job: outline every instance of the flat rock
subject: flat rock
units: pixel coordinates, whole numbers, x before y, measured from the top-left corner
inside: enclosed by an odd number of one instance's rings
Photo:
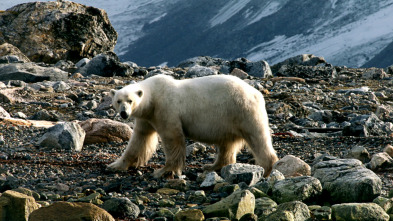
[[[48,81],[53,81],[68,80],[68,73],[57,68],[51,67],[43,67],[38,65],[34,63],[13,63],[11,64],[0,64],[0,81],[13,80],[21,80],[27,83],[38,82],[47,80]]]
[[[4,43],[0,45],[0,57],[5,56],[17,56],[18,60],[19,61],[26,62],[30,62],[29,58],[24,54],[16,47],[11,44],[7,43]],[[6,63],[11,63],[8,58],[8,62]]]
[[[64,122],[66,123],[61,123],[49,128],[47,132],[38,140],[37,144],[42,147],[46,147],[59,149],[63,149],[73,151],[81,151],[86,133],[77,123],[73,122]]]
[[[389,215],[378,205],[374,203],[347,203],[343,204],[337,204],[332,206],[332,217],[333,219],[338,221],[342,220],[349,221],[368,220],[379,221],[389,221]]]
[[[231,164],[226,166],[221,169],[221,175],[227,182],[232,183],[237,183],[244,182],[249,185],[251,186],[255,184],[261,180],[263,178],[264,170],[261,166],[239,163],[234,163],[236,164]]]
[[[29,216],[32,212],[40,207],[40,205],[36,203],[35,199],[31,196],[26,195],[22,193],[10,190],[6,190],[0,197],[0,212],[3,221],[4,220],[29,220]]]
[[[319,196],[322,192],[322,186],[319,180],[316,178],[308,176],[301,176],[299,177],[295,177],[277,181],[274,185],[272,189],[272,197],[276,202],[281,203],[293,201],[301,201],[306,202]]]
[[[311,216],[310,217],[310,212],[306,204],[303,203],[299,201],[293,201],[291,202],[283,203],[277,206],[276,211],[272,212],[271,214],[267,216],[265,220],[274,221],[301,221],[308,220]]]
[[[275,169],[281,172],[286,178],[297,176],[310,176],[311,174],[311,168],[309,165],[299,158],[292,155],[287,155],[278,161],[273,165],[273,169]]]
[[[381,194],[382,183],[380,178],[375,173],[368,169],[366,169],[360,161],[355,159],[340,159],[336,160],[323,161],[316,163],[313,167],[313,177],[319,179],[322,185],[324,194],[327,194],[329,199],[333,202],[339,202],[343,203],[350,202],[367,202],[371,201]]]

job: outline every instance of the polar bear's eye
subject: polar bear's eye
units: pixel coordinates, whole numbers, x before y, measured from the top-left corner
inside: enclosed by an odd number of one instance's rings
[[[116,102],[119,104],[122,102],[119,100]]]
[[[129,103],[132,103],[132,100],[128,100]]]

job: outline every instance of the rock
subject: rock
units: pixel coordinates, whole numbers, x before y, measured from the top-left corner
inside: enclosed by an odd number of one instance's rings
[[[253,213],[248,213],[244,215],[238,220],[241,221],[258,221],[258,216]]]
[[[54,111],[50,111],[50,112],[45,109],[38,111],[37,113],[30,117],[31,120],[35,120],[52,121],[58,121],[60,120],[60,116],[55,112]]]
[[[332,212],[331,208],[327,206],[321,206],[323,207],[316,205],[318,206],[309,206],[311,217],[317,220],[331,220],[331,216]]]
[[[340,202],[344,203],[349,202],[366,202],[371,201],[379,195],[381,194],[382,183],[380,178],[370,170],[365,168],[359,160],[353,159],[339,159],[337,160],[322,161],[315,164],[312,169],[314,177],[320,180],[323,188],[323,194],[327,195],[326,199],[330,199],[333,202]]]
[[[232,183],[237,183],[244,182],[250,186],[254,185],[258,182],[263,178],[264,170],[261,166],[239,163],[234,163],[236,164],[231,164],[226,166],[221,169],[221,175],[227,182]]]
[[[362,163],[366,163],[370,161],[370,157],[369,153],[365,147],[363,146],[356,145],[351,149],[345,157],[347,158],[351,158],[360,160]]]
[[[176,189],[166,188],[161,188],[157,190],[158,195],[159,194],[166,195],[174,195],[180,192],[180,191]]]
[[[202,210],[206,218],[213,217],[226,217],[232,220],[235,219],[239,219],[245,214],[250,213],[254,213],[255,205],[255,197],[250,191],[246,190],[239,190],[218,202],[207,206]]]
[[[374,203],[347,203],[343,204],[337,204],[332,206],[332,216],[333,220],[342,221],[340,220],[351,221],[365,220],[382,221],[389,221],[389,216],[381,207]]]
[[[26,113],[25,115],[23,112],[17,112],[14,114],[13,115],[14,118],[27,119]]]
[[[135,219],[139,216],[140,212],[140,210],[138,206],[131,202],[128,198],[124,197],[119,197],[121,198],[112,198],[108,200],[106,200],[102,206],[103,209],[110,213],[113,217],[118,218],[124,218]]]
[[[213,75],[217,75],[218,73],[218,71],[214,69],[209,67],[205,67],[197,65],[190,67],[186,73],[185,77],[188,78],[193,78],[206,76]]]
[[[47,80],[48,81],[59,81],[68,79],[68,73],[61,70],[57,68],[49,67],[41,67],[34,63],[13,63],[11,64],[0,64],[0,81],[13,80],[22,80],[27,83],[38,82]]]
[[[276,211],[272,212],[271,214],[267,216],[265,220],[274,221],[301,221],[308,220],[311,216],[310,217],[310,212],[306,204],[303,203],[299,201],[295,201],[291,202],[283,203],[279,205],[278,204]]]
[[[192,221],[201,221],[205,220],[205,218],[202,211],[198,209],[184,209],[186,210],[179,211],[179,212],[175,214],[174,220],[177,221],[185,221],[183,220]]]
[[[296,66],[284,65],[277,71],[276,76],[289,77],[295,77],[307,79],[320,80],[329,80],[337,77],[337,72],[335,68],[330,66]]]
[[[129,66],[126,64],[120,62],[119,59],[115,53],[111,52],[107,52],[98,55],[94,57],[85,65],[77,69],[78,70],[75,71],[80,73],[84,76],[95,75],[106,77],[120,76],[124,77],[127,76],[131,76],[133,73],[133,69]]]
[[[391,157],[393,157],[393,146],[388,144],[388,145],[385,146],[384,151],[385,152]]]
[[[63,92],[70,89],[71,88],[70,85],[69,85],[63,81],[58,81],[60,82],[56,82],[53,86],[53,89],[57,92]]]
[[[384,122],[383,122],[373,113],[369,114],[362,115],[355,117],[350,121],[351,125],[343,128],[343,135],[346,136],[352,136],[367,137],[370,135],[374,135],[379,136],[388,134],[389,132],[383,130]]]
[[[76,68],[75,64],[71,61],[61,60],[59,61],[53,66],[56,67],[68,73],[74,74],[73,73],[75,72]]]
[[[220,66],[226,62],[223,59],[219,58],[214,58],[207,56],[198,56],[200,57],[196,57],[188,59],[179,63],[177,67],[182,68],[188,68],[192,67],[196,65],[208,67],[215,66]]]
[[[86,145],[98,143],[118,142],[122,142],[127,141],[131,138],[132,134],[132,130],[127,124],[112,120],[108,119],[101,119],[94,118],[84,121],[78,123],[83,129],[87,133],[84,140],[84,144]]]
[[[274,185],[272,189],[272,197],[276,202],[281,203],[293,201],[299,201],[308,202],[317,198],[322,192],[322,186],[319,180],[313,177],[307,176],[301,176],[299,177],[295,177],[277,181]]]
[[[248,74],[242,70],[238,69],[239,68],[235,68],[231,71],[230,75],[232,75],[240,78],[241,79],[246,79],[248,76]]]
[[[0,118],[4,118],[7,117],[7,118],[11,117],[9,113],[2,107],[0,105]]]
[[[204,188],[205,187],[211,187],[216,185],[217,183],[224,182],[224,180],[215,172],[211,172],[207,174],[206,173],[206,177],[205,179],[200,186],[200,187]]]
[[[55,220],[60,221],[66,221],[70,220],[79,221],[91,220],[110,221],[116,221],[108,212],[101,208],[90,203],[84,203],[76,202],[78,203],[66,202],[56,202],[51,205],[47,207],[43,207],[31,213],[29,217],[29,221]]]
[[[186,155],[187,157],[191,155],[192,154],[196,154],[198,152],[205,152],[207,148],[206,146],[198,142],[194,142],[196,143],[191,144],[186,147]]]
[[[316,66],[321,64],[325,64],[327,63],[325,59],[323,57],[319,57],[311,54],[301,54],[303,55],[299,55],[287,59],[282,62],[276,64],[271,67],[273,74],[276,74],[281,67],[285,65],[289,65],[290,66],[294,65],[311,66]]]
[[[244,58],[240,58],[229,62],[230,69],[229,73],[233,71],[233,69],[237,68],[244,71],[245,72],[249,75],[256,77],[266,78],[271,77],[273,76],[269,64],[265,61],[261,60],[263,61],[251,62]]]
[[[32,212],[40,207],[40,205],[36,203],[35,199],[31,196],[28,196],[22,193],[10,190],[6,190],[0,197],[0,210],[1,220],[11,220],[20,221],[29,220],[29,216]]]
[[[275,169],[279,171],[287,178],[297,176],[310,176],[311,174],[311,168],[309,165],[299,158],[292,155],[287,155],[278,161],[273,165],[273,169]]]
[[[380,197],[375,198],[373,201],[373,203],[375,203],[381,207],[385,212],[389,213],[393,213],[393,199],[391,198],[387,198],[379,196]]]
[[[164,188],[168,188],[177,190],[181,191],[185,191],[188,190],[189,187],[186,180],[182,179],[171,179],[167,181],[167,182],[164,186]]]
[[[382,68],[370,68],[365,71],[362,76],[363,79],[383,79],[388,77],[388,76]]]
[[[390,157],[388,153],[384,152],[380,153],[378,153],[373,155],[370,162],[371,168],[372,171],[382,170],[388,168],[393,168],[393,161],[392,157]]]
[[[268,195],[259,189],[255,187],[250,187],[249,190],[255,197],[257,199],[263,197],[268,197]]]
[[[198,204],[202,204],[206,202],[207,200],[207,198],[205,192],[203,190],[199,190],[194,192],[189,196],[188,200],[193,203]]]
[[[50,2],[36,2],[21,4],[15,6],[1,13],[0,18],[0,42],[7,42],[19,48],[31,61],[38,62],[55,63],[60,60],[69,60],[75,62],[83,58],[90,58],[100,53],[113,50],[117,40],[117,34],[115,30],[112,26],[105,11],[100,9],[86,6],[68,1],[52,1]]]
[[[91,59],[86,58],[82,58],[82,59],[78,61],[75,65],[77,68],[80,68],[84,66],[91,61],[89,60]]]
[[[272,212],[276,211],[277,205],[277,203],[271,199],[267,197],[263,197],[255,200],[255,209],[254,213],[260,217],[265,217],[272,213]]]
[[[4,43],[0,45],[0,57],[7,56],[15,56],[18,58],[17,61],[26,62],[30,62],[29,58],[24,54],[16,47],[11,44],[7,43]],[[7,60],[9,62],[3,62],[6,63],[13,63],[8,57]],[[4,63],[2,62],[0,62],[0,63]]]
[[[47,132],[38,140],[37,144],[42,147],[61,149],[73,151],[81,151],[86,133],[78,123],[72,122],[67,122],[65,123],[61,123],[49,128]]]
[[[39,194],[36,192],[26,188],[20,187],[17,188],[12,190],[13,191],[18,192],[24,194],[28,196],[30,196],[35,197],[33,198],[37,201],[40,200],[40,194]]]

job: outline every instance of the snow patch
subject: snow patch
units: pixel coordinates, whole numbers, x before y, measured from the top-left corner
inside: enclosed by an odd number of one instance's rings
[[[163,14],[155,18],[148,23],[151,24],[158,21],[162,18],[166,16],[168,14],[166,13]]]
[[[249,21],[247,25],[257,22],[263,18],[273,14],[280,10],[285,4],[287,1],[282,2],[274,0],[270,1],[268,1],[266,5],[259,11],[258,11],[252,19],[253,20]]]
[[[216,15],[209,21],[210,25],[210,27],[214,27],[215,26],[223,23],[230,19],[231,17],[235,15],[247,5],[251,0],[231,0],[227,2],[225,6],[220,9],[217,15]]]

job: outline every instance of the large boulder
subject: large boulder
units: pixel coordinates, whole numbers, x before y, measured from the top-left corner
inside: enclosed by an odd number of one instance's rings
[[[36,203],[35,199],[31,196],[26,195],[12,190],[8,190],[1,194],[0,201],[0,214],[1,220],[29,220],[28,217],[32,212],[40,207],[40,205]]]
[[[333,220],[357,221],[362,220],[387,221],[389,220],[389,216],[383,209],[383,208],[378,205],[374,203],[346,203],[344,204],[337,204],[332,206],[332,216]]]
[[[60,60],[69,60],[76,62],[85,57],[90,58],[102,52],[113,50],[117,40],[117,34],[115,30],[112,26],[105,11],[97,8],[85,6],[80,4],[69,1],[53,1],[49,2],[34,2],[17,5],[0,14],[0,44],[7,42],[17,47],[32,61],[38,62],[55,63]]]
[[[272,196],[274,200],[278,203],[282,203],[287,202],[298,200],[299,201],[309,201],[315,199],[322,193],[322,186],[319,180],[313,177],[307,176],[303,176],[299,177],[295,177],[276,181],[272,189]]]
[[[68,79],[68,73],[57,68],[51,67],[43,67],[38,65],[34,63],[12,63],[10,64],[0,64],[0,81],[13,80],[20,80],[28,83],[44,81],[59,81]]]
[[[382,181],[375,173],[368,169],[366,169],[360,161],[355,159],[339,159],[335,160],[322,161],[315,164],[312,169],[314,177],[320,180],[323,188],[323,194],[326,194],[324,199],[329,199],[333,202],[347,203],[352,202],[367,202],[371,201],[381,194],[382,190]]]
[[[272,72],[275,74],[277,73],[279,69],[283,66],[291,66],[295,65],[310,66],[316,66],[320,64],[326,64],[326,60],[322,57],[320,57],[310,54],[302,54],[287,59],[279,63],[275,64],[271,67]]]

